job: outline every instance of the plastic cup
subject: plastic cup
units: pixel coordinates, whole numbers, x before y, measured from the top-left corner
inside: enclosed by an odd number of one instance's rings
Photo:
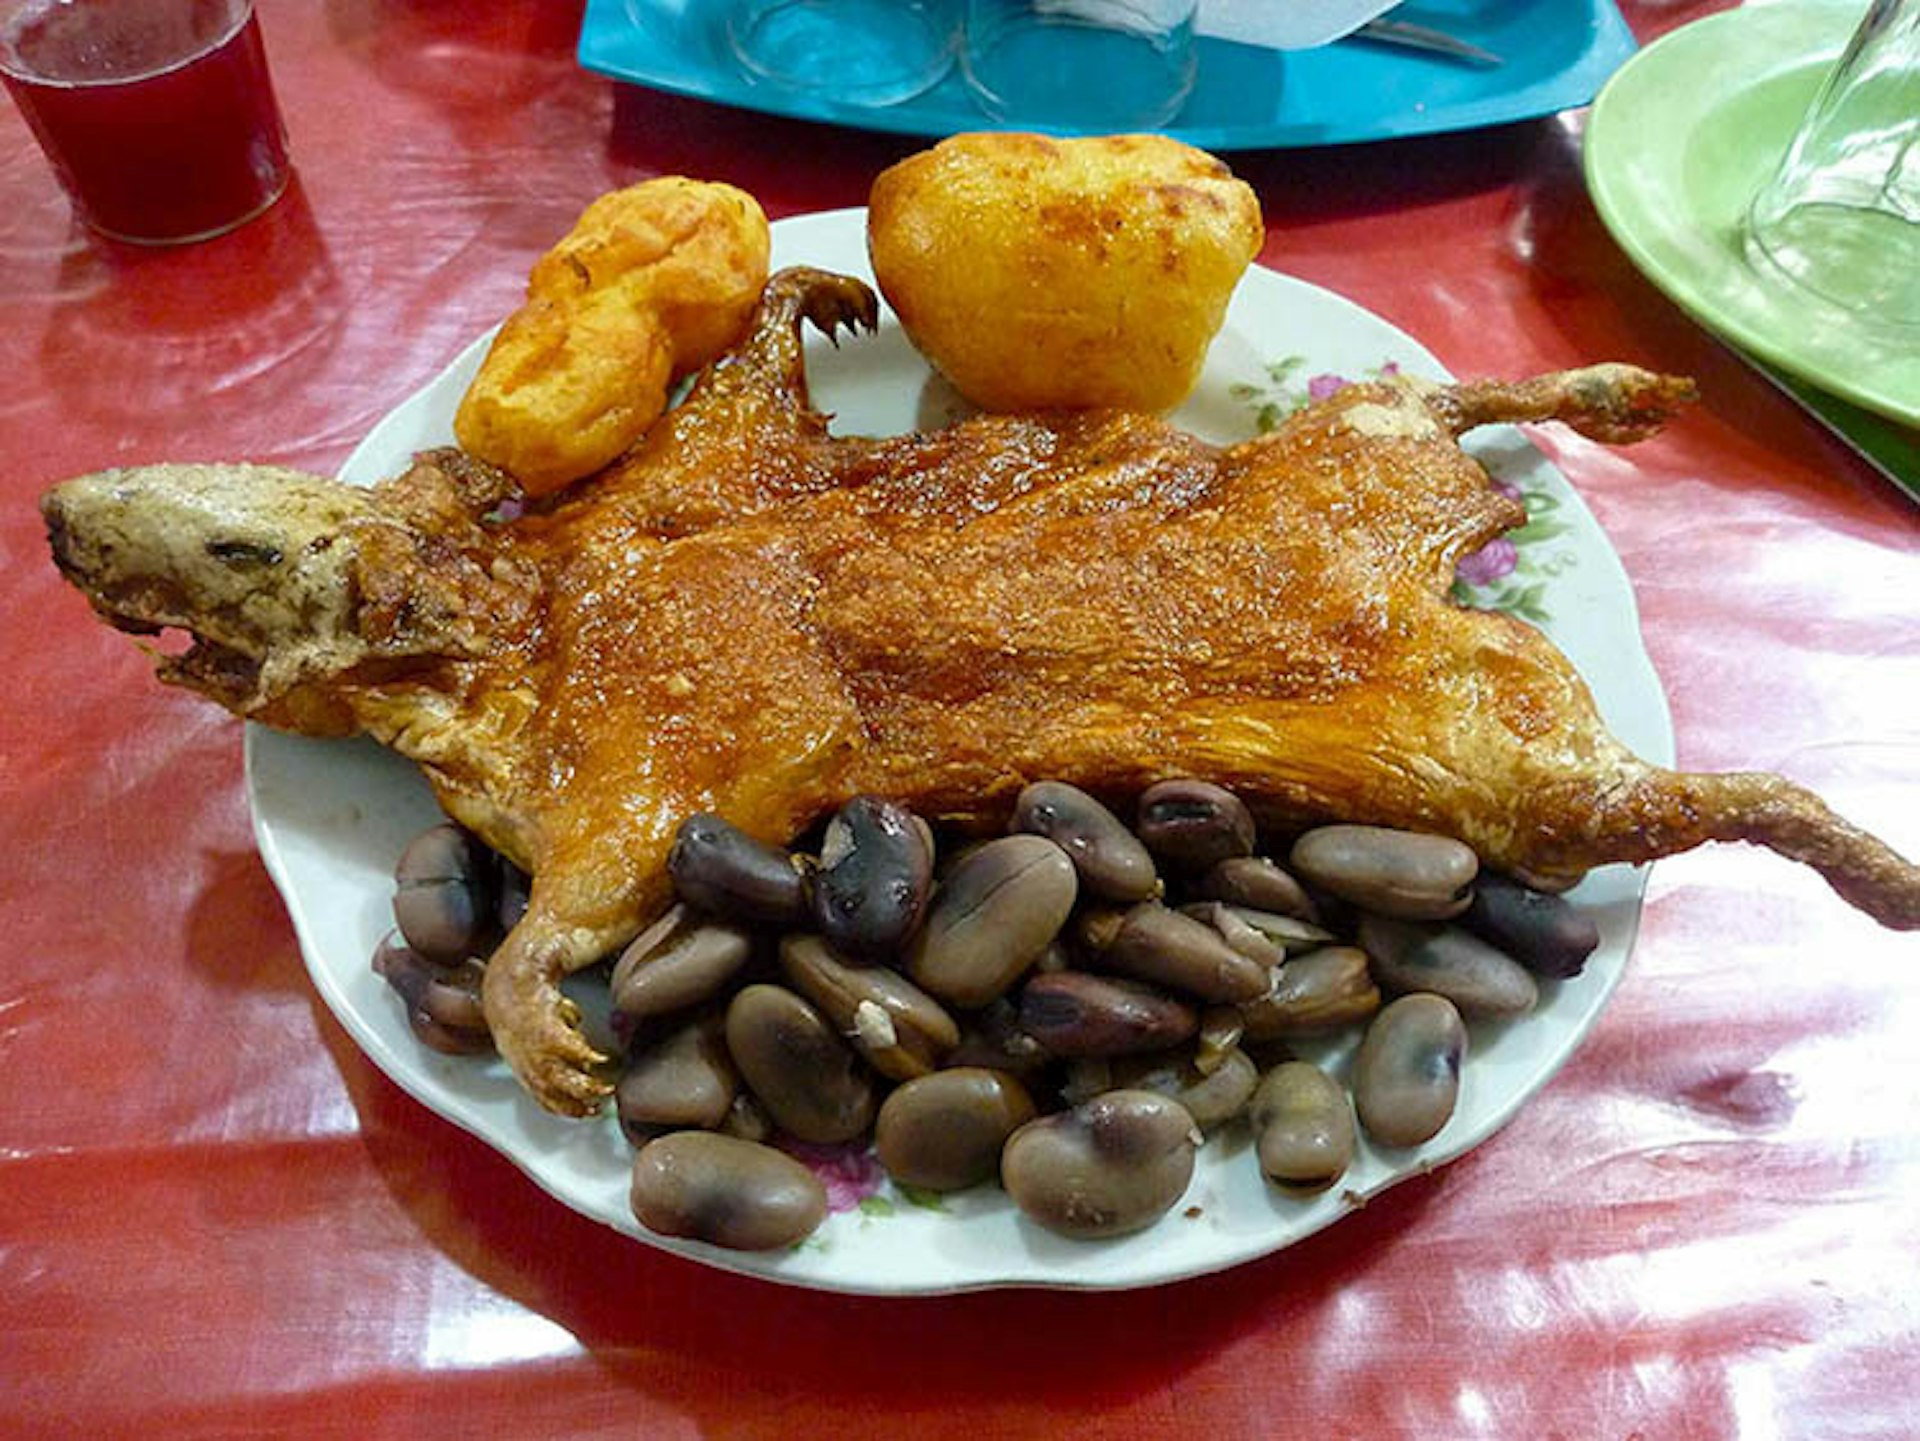
[[[1749,209],[1746,236],[1749,259],[1762,274],[1803,287],[1874,327],[1920,327],[1920,0],[1873,0],[1847,47],[1824,82],[1773,176],[1757,193]]]
[[[141,243],[183,243],[222,234],[261,212],[283,193],[289,173],[286,136],[273,93],[252,0],[0,0],[0,74],[83,221],[109,237]]]
[[[952,67],[957,26],[954,0],[731,0],[725,15],[726,40],[735,57],[749,76],[794,91],[857,105],[887,106],[908,100],[937,84]]]
[[[1081,133],[1158,129],[1177,115],[1193,89],[1196,71],[1194,43],[1195,0],[968,0],[960,57],[966,82],[980,108],[993,119]]]

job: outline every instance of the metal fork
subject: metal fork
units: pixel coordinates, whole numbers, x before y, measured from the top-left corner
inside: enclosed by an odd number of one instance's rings
[[[1414,49],[1481,66],[1500,66],[1503,62],[1499,55],[1433,27],[1410,22],[1382,18],[1368,22],[1352,33],[1353,38]]]

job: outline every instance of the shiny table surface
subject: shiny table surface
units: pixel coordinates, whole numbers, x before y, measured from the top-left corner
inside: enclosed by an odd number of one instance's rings
[[[1292,1250],[1217,1276],[1123,1295],[999,1292],[933,1300],[837,1298],[720,1274],[619,1237],[547,1200],[509,1162],[412,1102],[365,1060],[316,998],[250,833],[235,719],[155,682],[136,647],[99,625],[48,565],[34,498],[59,477],[131,460],[252,458],[323,470],[515,301],[532,258],[603,188],[670,171],[740,183],[776,217],[862,203],[872,176],[915,142],[792,123],[615,86],[572,63],[579,9],[568,4],[262,0],[263,26],[296,150],[297,186],[269,215],[229,237],[177,252],[112,249],[82,233],[13,109],[0,112],[0,590],[15,670],[0,717],[6,942],[0,980],[0,1434],[1005,1435],[1895,1436],[1920,1424],[1920,942],[1875,927],[1798,866],[1736,846],[1658,862],[1626,981],[1575,1059],[1490,1143]],[[1540,435],[1603,523],[1633,582],[1686,767],[1779,769],[1909,854],[1920,854],[1920,512],[1670,304],[1626,263],[1585,198],[1578,113],[1466,136],[1230,158],[1260,192],[1270,230],[1263,261],[1345,294],[1416,335],[1457,373],[1519,374],[1612,357],[1698,377],[1705,403],[1630,452]],[[1629,5],[1642,41],[1717,5]]]

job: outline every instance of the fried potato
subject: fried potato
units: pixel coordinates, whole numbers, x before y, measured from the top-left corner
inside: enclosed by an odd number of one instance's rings
[[[877,282],[916,346],[971,402],[991,411],[1112,406],[1153,412],[1173,407],[1191,391],[1234,287],[1263,242],[1264,228],[1255,194],[1216,158],[1160,135],[1130,135],[1061,140],[1016,132],[956,135],[889,168],[876,179],[870,195],[868,245]]]
[[[569,234],[532,267],[526,301],[504,324],[455,416],[455,436],[465,450],[510,472],[530,494],[548,493],[601,468],[627,449],[664,410],[673,381],[711,361],[742,334],[767,277],[770,237],[765,215],[751,195],[727,185],[667,176],[638,184],[594,200]]]

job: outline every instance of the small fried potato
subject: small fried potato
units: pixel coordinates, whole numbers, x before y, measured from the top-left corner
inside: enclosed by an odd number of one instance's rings
[[[673,381],[708,363],[741,336],[767,277],[770,237],[766,216],[751,195],[727,185],[664,176],[600,197],[588,207],[570,233],[533,266],[526,301],[505,323],[456,413],[454,432],[464,450],[511,473],[530,494],[545,494],[600,469],[626,450],[664,410]]]
[[[1215,157],[1160,135],[1130,135],[1059,139],[1019,133],[958,134],[885,170],[870,191],[868,245],[876,280],[915,346],[972,402],[987,410],[1112,407],[1158,412],[1176,405],[1191,391],[1238,280],[1265,240],[1257,196]]]

